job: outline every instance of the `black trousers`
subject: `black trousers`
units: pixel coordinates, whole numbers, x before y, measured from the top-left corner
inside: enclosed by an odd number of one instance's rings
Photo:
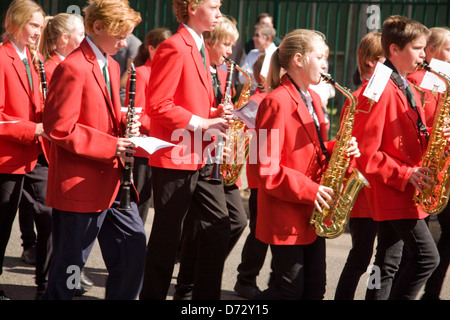
[[[181,251],[179,272],[177,279],[177,283],[181,285],[193,285],[196,263],[198,258],[197,253],[199,230],[199,221],[200,223],[198,212],[200,204],[194,201],[187,215],[184,220],[181,242]],[[224,186],[227,207],[230,220],[230,235],[229,246],[227,252],[227,257],[239,239],[247,224],[247,216],[242,201],[239,189],[235,184],[231,186]]]
[[[370,218],[349,218],[349,228],[352,240],[352,247],[349,253],[345,264],[339,279],[335,294],[335,300],[353,300],[355,292],[361,276],[366,272],[371,260],[373,253],[375,240],[377,232],[377,223]]]
[[[378,222],[378,231],[376,253],[375,257],[374,268],[379,269],[380,278],[379,281],[380,286],[373,286],[367,289],[366,296],[367,300],[414,300],[421,288],[439,264],[439,254],[436,245],[425,220],[409,219],[398,220],[382,221]],[[397,275],[404,250],[408,251],[405,263],[401,271]]]
[[[425,288],[424,299],[438,299],[441,291],[444,279],[446,275],[449,264],[450,258],[450,206],[447,206],[444,211],[437,215],[438,220],[441,228],[441,234],[437,244],[438,249],[440,257],[440,262],[438,266],[427,281]]]
[[[35,282],[40,290],[44,290],[47,283],[49,266],[52,248],[51,243],[51,208],[45,205],[46,190],[47,184],[48,165],[43,154],[38,159],[36,166],[32,171],[24,175],[8,174],[0,174],[0,186],[1,190],[0,195],[0,275],[2,272],[3,264],[6,247],[10,237],[12,225],[14,221],[17,210],[21,201],[27,206],[28,210],[32,211],[37,230]]]
[[[270,245],[272,256],[272,266],[274,274],[274,280],[270,281],[268,289],[257,295],[254,299],[257,300],[321,300],[324,298],[326,282],[325,238],[317,237],[316,241],[308,245]]]
[[[149,299],[162,300],[166,299],[172,276],[182,229],[183,220],[194,200],[200,205],[198,211],[200,222],[199,221],[198,257],[195,269],[193,299],[220,299],[222,274],[226,256],[229,247],[230,227],[230,221],[227,210],[224,190],[222,185],[213,185],[206,180],[210,175],[213,165],[207,165],[197,171],[179,170],[152,167],[152,175],[154,195],[154,205],[155,213],[151,233],[148,241],[145,274],[140,299],[145,300]]]
[[[237,279],[241,284],[251,286],[257,286],[257,282],[256,279],[264,264],[268,248],[268,244],[261,241],[255,237],[256,222],[257,216],[257,193],[258,189],[251,189],[251,192],[249,200],[249,204],[250,220],[249,225],[250,231],[245,241],[241,255],[241,263],[239,264],[237,269],[238,273]]]
[[[139,195],[139,199],[138,206],[139,214],[142,220],[144,225],[145,225],[151,204],[152,187],[151,174],[151,168],[148,162],[150,159],[143,157],[134,157],[133,174],[133,181],[137,191]]]

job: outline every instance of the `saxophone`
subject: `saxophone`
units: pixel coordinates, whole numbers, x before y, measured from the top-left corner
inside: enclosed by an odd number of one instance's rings
[[[432,173],[423,172],[424,174],[432,178],[436,184],[431,188],[424,189],[422,193],[416,192],[413,198],[416,205],[429,214],[436,215],[443,211],[447,205],[450,193],[450,181],[449,177],[450,171],[450,158],[445,155],[448,144],[447,139],[443,137],[443,130],[446,126],[445,122],[449,118],[450,106],[450,80],[445,74],[436,71],[431,68],[424,62],[419,64],[419,68],[423,69],[436,75],[445,83],[446,89],[439,100],[433,124],[426,151],[422,159],[422,166],[431,169]]]
[[[323,79],[337,88],[350,102],[350,104],[342,121],[342,124],[336,138],[336,142],[327,169],[324,173],[321,180],[321,185],[329,187],[333,189],[334,195],[329,209],[323,208],[321,213],[315,208],[310,219],[310,224],[314,227],[316,232],[319,236],[332,239],[337,237],[343,233],[348,222],[349,216],[359,191],[364,187],[370,185],[365,178],[357,169],[353,168],[351,175],[347,178],[346,175],[350,160],[345,153],[348,146],[348,142],[351,141],[357,102],[355,97],[351,94],[349,90],[341,86],[329,75],[322,74]]]
[[[226,186],[230,186],[236,183],[241,173],[249,154],[249,148],[251,136],[245,132],[245,125],[242,121],[235,117],[233,122],[228,128],[226,141],[224,144],[220,135],[217,144],[216,158],[214,162],[211,176],[207,179],[212,183],[222,183]],[[236,110],[247,104],[250,96],[251,82],[251,77],[232,60],[225,58],[227,65],[227,80],[225,92],[222,102],[222,104],[226,105],[231,103],[231,81],[234,68],[242,73],[246,78],[246,82],[242,89],[237,103],[234,108]],[[223,154],[224,147],[231,151],[229,155]]]
[[[225,186],[230,186],[236,183],[248,158],[251,135],[245,131],[245,125],[242,121],[235,117],[234,122],[229,126],[225,147],[232,151],[231,153],[220,167],[220,171],[223,178],[223,182]],[[250,92],[252,82],[250,75],[231,60],[227,59],[227,63],[231,63],[235,69],[242,73],[246,77],[246,82],[241,91],[238,101],[235,106],[235,110],[239,109],[249,102]]]

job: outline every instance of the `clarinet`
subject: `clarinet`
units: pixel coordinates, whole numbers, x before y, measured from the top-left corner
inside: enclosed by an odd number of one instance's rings
[[[39,63],[39,67],[41,84],[42,98],[44,103],[45,103],[47,96],[48,89],[47,87],[47,83],[44,65],[43,61],[40,58],[38,59]]]
[[[129,161],[125,161],[124,168],[122,172],[123,181],[121,187],[121,196],[120,203],[118,207],[119,210],[128,210],[132,209],[131,204],[131,188],[132,184],[133,162]],[[126,128],[125,137],[130,139],[133,135],[131,131],[132,126],[134,117],[136,113],[134,104],[135,100],[136,81],[136,72],[134,64],[132,62],[131,67],[129,84],[128,101],[127,121]],[[131,158],[132,154],[128,153],[127,152],[126,156]]]

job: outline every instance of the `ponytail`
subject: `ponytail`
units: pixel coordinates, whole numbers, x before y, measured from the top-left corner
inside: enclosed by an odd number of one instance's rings
[[[279,62],[279,48],[277,48],[273,53],[271,57],[270,67],[269,69],[267,78],[265,84],[265,90],[268,94],[269,93],[275,89],[280,85],[281,78],[280,73],[281,75],[281,66]]]

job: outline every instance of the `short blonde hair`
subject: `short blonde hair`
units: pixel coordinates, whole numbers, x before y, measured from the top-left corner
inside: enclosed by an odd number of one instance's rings
[[[239,33],[234,23],[229,19],[221,16],[218,23],[215,28],[211,31],[204,33],[205,41],[209,42],[210,44],[214,44],[220,41],[224,42],[228,40],[235,43],[239,37]]]
[[[450,34],[450,29],[447,27],[434,27],[429,29],[431,33],[429,38],[428,39],[427,43],[427,47],[430,47],[437,51],[443,50],[442,49],[446,41],[446,39]]]
[[[321,32],[312,30],[302,29],[297,29],[287,34],[282,41],[278,49],[276,49],[271,58],[269,73],[267,79],[268,93],[280,85],[280,81],[281,69],[289,70],[288,69],[290,62],[294,56],[298,53],[302,55],[302,61],[306,63],[309,59],[309,55],[313,50],[314,46],[318,41],[324,43],[325,43],[325,36]]]
[[[381,32],[370,32],[363,37],[360,42],[358,46],[357,53],[357,60],[358,70],[362,79],[371,73],[371,69],[367,62],[376,61],[383,57],[383,50],[381,44]]]
[[[30,21],[32,17],[35,12],[40,12],[45,18],[45,14],[42,8],[35,2],[31,0],[14,0],[10,5],[7,11],[4,24],[5,32],[2,39],[13,39],[17,37],[21,32],[24,26]]]
[[[95,21],[99,21],[111,36],[118,36],[135,27],[142,21],[140,13],[133,10],[129,5],[128,0],[89,0],[88,5],[83,10],[85,14],[85,24],[86,32],[89,33],[93,31],[93,26]]]

